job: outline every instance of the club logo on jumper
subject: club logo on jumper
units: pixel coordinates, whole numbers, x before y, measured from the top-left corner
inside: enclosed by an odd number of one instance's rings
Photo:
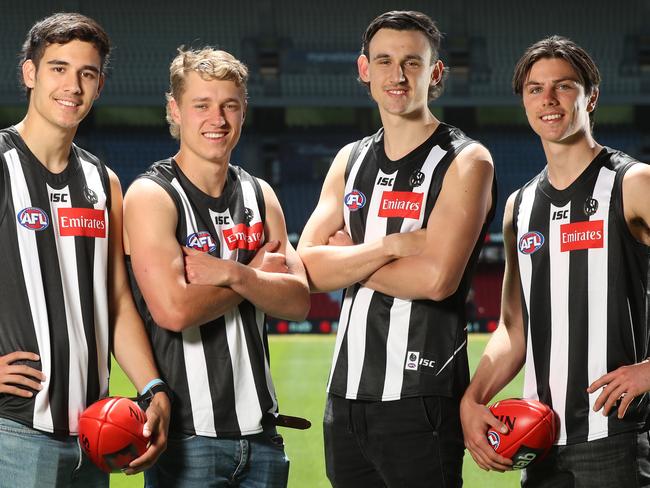
[[[419,186],[423,184],[425,179],[425,174],[419,170],[417,168],[411,175],[409,180],[409,184],[411,187],[415,187]]]
[[[58,209],[57,216],[58,214],[59,232],[60,236],[78,236],[100,238],[106,238],[106,224],[104,210],[100,209],[82,208],[73,208],[64,207]]]
[[[354,189],[344,197],[344,202],[350,211],[356,211],[364,207],[366,203],[366,198],[364,194],[358,190]]]
[[[418,369],[419,356],[419,352],[412,351],[408,351],[407,354],[407,358],[405,368],[407,370],[417,371]]]
[[[96,193],[90,188],[86,186],[85,186],[83,190],[83,194],[85,198],[91,205],[95,205],[98,201],[98,197]]]
[[[592,197],[588,197],[585,201],[584,206],[584,212],[586,216],[591,216],[595,214],[598,208],[598,201]]]
[[[498,448],[500,444],[500,437],[498,433],[492,430],[489,430],[487,434],[488,441],[491,447],[496,451]]]
[[[423,193],[419,192],[387,191],[383,193],[378,214],[379,217],[397,217],[415,219],[419,218],[422,207]]]
[[[597,220],[593,221],[585,221],[560,225],[561,248],[561,252],[564,252],[604,247],[604,239],[603,220]]]
[[[540,232],[532,231],[525,234],[520,238],[518,246],[519,250],[522,254],[530,255],[539,250],[543,246],[544,242],[544,236]]]
[[[187,238],[187,246],[196,250],[204,252],[214,252],[216,249],[216,244],[213,238],[209,233],[205,231],[200,232],[191,234]]]
[[[262,222],[257,222],[255,225],[249,226],[243,223],[238,224],[231,228],[223,230],[223,235],[225,239],[227,247],[232,251],[236,249],[255,250],[261,246],[262,242],[263,225]]]
[[[41,209],[36,207],[27,207],[18,212],[17,217],[18,223],[29,230],[38,231],[46,229],[49,225],[49,219],[47,213]]]
[[[244,210],[244,219],[246,223],[246,224],[250,224],[254,217],[254,213],[253,210],[247,207],[245,207]]]

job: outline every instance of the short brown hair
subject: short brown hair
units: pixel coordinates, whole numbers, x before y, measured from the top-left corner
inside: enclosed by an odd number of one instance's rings
[[[599,86],[601,79],[600,73],[595,63],[587,51],[568,38],[556,35],[552,35],[537,42],[530,46],[516,64],[513,75],[512,86],[515,94],[522,95],[525,82],[533,65],[541,59],[557,58],[562,59],[569,63],[577,74],[579,81],[584,88],[587,95],[591,95]],[[593,122],[594,108],[589,114],[593,129]]]
[[[369,59],[369,45],[371,40],[380,29],[391,29],[401,31],[409,30],[422,32],[429,42],[432,51],[431,64],[434,64],[439,59],[439,52],[442,35],[435,23],[430,17],[423,13],[416,11],[390,11],[382,14],[377,17],[370,23],[362,37],[362,42],[361,53]],[[429,87],[428,94],[428,101],[436,100],[442,93],[444,88],[444,82],[448,69],[444,68],[440,82]],[[369,88],[369,83],[363,81],[359,79],[360,82]]]
[[[180,129],[172,118],[169,103],[173,98],[178,103],[185,89],[186,74],[190,72],[196,72],[205,80],[220,80],[231,81],[243,89],[245,99],[247,94],[248,69],[243,63],[227,52],[209,47],[205,47],[199,50],[185,49],[182,45],[178,50],[178,54],[172,61],[170,65],[170,91],[166,93],[167,105],[167,112],[166,119],[169,124],[170,134],[176,139],[180,139]]]
[[[28,96],[31,90],[24,85],[21,69],[26,60],[31,60],[37,68],[47,46],[53,44],[66,44],[74,40],[89,42],[96,48],[100,56],[101,62],[100,70],[103,74],[109,60],[111,47],[109,38],[106,32],[95,20],[78,13],[56,13],[36,22],[29,31],[23,44],[20,55],[21,59],[19,66],[19,80],[24,87]]]

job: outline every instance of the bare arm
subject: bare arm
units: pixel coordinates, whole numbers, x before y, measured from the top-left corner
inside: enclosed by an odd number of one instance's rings
[[[147,179],[138,179],[130,186],[125,199],[125,244],[130,255],[134,274],[152,316],[158,325],[169,330],[180,331],[190,327],[204,324],[217,318],[241,302],[242,298],[230,288],[187,284],[185,277],[183,252],[176,238],[177,212],[171,197],[156,183]]]
[[[270,185],[259,179],[264,194],[266,209],[265,234],[268,240],[278,242],[279,246],[276,253],[267,252],[260,269],[229,260],[220,259],[200,252],[186,251],[185,263],[188,281],[198,284],[229,287],[269,315],[290,320],[303,320],[309,311],[310,303],[308,286],[304,268],[294,248],[288,241],[284,217],[278,200]]]
[[[451,164],[445,177],[440,194],[429,217],[426,228],[426,242],[421,253],[396,260],[382,267],[365,281],[365,286],[377,291],[393,296],[406,299],[421,299],[442,300],[456,291],[492,204],[491,190],[494,170],[490,154],[483,146],[473,144],[462,151]]]
[[[623,195],[625,218],[631,232],[638,241],[650,247],[650,204],[648,204],[648,196],[650,193],[650,166],[641,164],[638,164],[628,170],[625,175],[623,181]]]
[[[312,291],[333,291],[366,279],[380,267],[397,258],[419,252],[421,239],[415,233],[394,234],[372,242],[347,246],[328,246],[329,238],[344,227],[343,210],[344,188],[344,173],[352,148],[352,143],[342,149],[335,158],[325,180],[317,206],[303,230],[298,247],[298,251],[306,269]]]
[[[513,193],[506,204],[503,227],[504,243],[506,254],[506,263],[501,302],[501,315],[499,325],[487,345],[472,380],[461,401],[461,416],[466,446],[474,459],[481,468],[502,471],[510,468],[511,462],[496,453],[488,443],[485,435],[489,427],[499,428],[503,433],[507,432],[506,426],[494,418],[485,405],[493,396],[511,381],[524,364],[526,348],[521,304],[519,271],[517,257],[516,238],[512,226],[514,199]]]
[[[159,377],[148,338],[132,297],[126,273],[122,240],[122,196],[120,184],[116,175],[109,170],[112,203],[109,218],[108,294],[110,328],[112,335],[113,352],[117,361],[139,392],[151,380]],[[151,466],[166,447],[167,432],[171,406],[165,393],[158,393],[154,397],[147,411],[147,422],[144,429],[145,435],[150,435],[150,444],[146,452],[129,465],[129,473],[141,471]]]

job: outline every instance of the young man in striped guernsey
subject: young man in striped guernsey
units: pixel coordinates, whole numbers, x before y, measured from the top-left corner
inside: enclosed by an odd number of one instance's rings
[[[110,45],[105,31],[93,20],[77,13],[55,14],[36,23],[29,32],[22,51],[21,74],[29,102],[26,117],[16,125],[0,132],[0,267],[3,272],[0,287],[0,477],[2,486],[39,487],[108,487],[109,477],[83,457],[77,441],[78,417],[85,407],[108,394],[110,344],[118,361],[139,390],[158,376],[148,340],[130,293],[122,245],[122,195],[118,177],[94,156],[72,143],[79,124],[88,113],[103,86]],[[151,446],[127,471],[132,473],[149,467],[164,448],[170,405],[165,393],[156,394],[147,411]]]
[[[484,406],[526,363],[524,396],[549,404],[560,417],[559,439],[547,459],[527,469],[521,479],[524,487],[629,487],[650,486],[647,433],[637,434],[648,412],[647,392],[650,388],[650,363],[647,359],[648,323],[646,300],[650,238],[650,167],[616,150],[598,144],[593,137],[591,123],[599,94],[600,73],[586,51],[566,38],[555,36],[534,43],[517,63],[513,80],[514,92],[521,94],[529,123],[541,140],[548,164],[543,171],[508,199],[503,223],[506,259],[501,322],[491,339],[462,403],[462,418],[468,450],[482,469],[509,470],[511,462],[495,454],[484,436],[488,426],[504,428]]]
[[[334,487],[456,487],[462,484],[463,443],[459,417],[459,401],[469,380],[466,347],[465,299],[484,234],[491,219],[496,196],[493,165],[488,151],[456,128],[440,122],[426,105],[441,94],[444,65],[438,58],[440,33],[431,19],[420,12],[399,11],[384,13],[372,22],[365,33],[358,63],[360,81],[366,84],[379,109],[384,128],[359,143],[346,146],[336,156],[325,181],[319,202],[302,235],[299,247],[313,290],[328,291],[347,287],[340,318],[324,422],[327,474]]]
[[[171,135],[180,141],[180,151],[173,157],[156,163],[130,186],[125,199],[125,236],[130,254],[133,287],[154,348],[157,364],[175,393],[168,452],[146,476],[148,487],[183,487],[236,486],[253,487],[286,487],[289,467],[281,439],[273,426],[278,406],[269,368],[265,313],[292,320],[303,320],[309,309],[309,292],[303,265],[287,238],[283,214],[276,196],[269,185],[230,163],[231,154],[239,139],[246,110],[247,67],[227,52],[207,48],[196,51],[180,51],[170,66],[170,90],[167,108]]]

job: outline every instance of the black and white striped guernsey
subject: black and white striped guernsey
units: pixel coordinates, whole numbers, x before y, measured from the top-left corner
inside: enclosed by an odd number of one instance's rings
[[[358,283],[348,288],[343,301],[328,388],[329,393],[350,399],[385,401],[424,395],[461,396],[469,380],[466,346],[465,300],[483,239],[494,210],[494,205],[472,253],[457,291],[445,300],[438,302],[427,300],[403,300],[374,291]],[[370,242],[392,233],[413,231],[425,227],[440,192],[445,174],[451,163],[463,148],[474,142],[456,128],[441,123],[432,136],[420,146],[398,161],[389,161],[384,150],[383,130],[363,140],[351,157],[346,170],[344,198],[344,218],[354,243]],[[496,182],[493,186],[493,201],[496,201]]]
[[[647,394],[630,409],[623,420],[618,420],[616,409],[607,417],[591,409],[600,391],[589,395],[585,388],[599,377],[621,366],[639,362],[647,357],[648,329],[646,305],[649,248],[636,241],[629,230],[623,214],[622,187],[623,176],[632,165],[640,164],[623,153],[604,148],[581,175],[566,189],[559,191],[551,186],[546,169],[522,188],[516,195],[513,218],[516,238],[527,346],[524,393],[525,398],[538,399],[552,407],[560,417],[560,431],[557,443],[563,445],[589,441],[637,429],[647,409]]]
[[[129,264],[129,272],[136,303],[148,330],[159,370],[176,395],[170,426],[172,430],[188,434],[215,437],[248,435],[261,432],[265,416],[277,412],[277,401],[269,370],[267,337],[264,313],[245,300],[218,319],[198,327],[191,327],[180,333],[167,330],[157,326],[150,315]],[[207,252],[217,257],[248,263],[265,240],[264,232],[265,210],[264,198],[258,181],[239,167],[230,165],[222,195],[217,198],[206,195],[189,181],[172,158],[156,163],[140,177],[151,179],[165,189],[175,203],[178,212],[177,239],[179,244]]]
[[[77,434],[79,413],[88,405],[108,394],[109,364],[109,331],[107,292],[107,271],[110,194],[107,170],[100,161],[89,153],[73,145],[68,166],[59,174],[50,173],[30,151],[14,127],[0,132],[0,267],[0,356],[19,350],[37,353],[41,361],[25,363],[45,373],[43,389],[28,399],[0,393],[0,415],[36,429],[61,435]]]

